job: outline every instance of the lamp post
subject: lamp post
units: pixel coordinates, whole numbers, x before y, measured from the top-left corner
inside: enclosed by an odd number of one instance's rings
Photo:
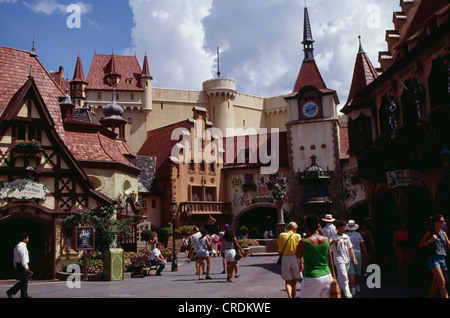
[[[177,259],[176,252],[175,232],[175,228],[176,216],[177,212],[178,204],[174,198],[171,203],[170,206],[171,211],[172,215],[173,223],[172,221],[173,231],[173,248],[172,267],[171,271],[178,271]]]

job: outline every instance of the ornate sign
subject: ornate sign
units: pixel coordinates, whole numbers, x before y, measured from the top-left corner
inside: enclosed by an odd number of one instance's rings
[[[44,183],[37,182],[30,179],[24,178],[19,178],[11,182],[0,182],[0,200],[9,199],[30,200],[34,199],[41,200],[46,200],[47,190]]]

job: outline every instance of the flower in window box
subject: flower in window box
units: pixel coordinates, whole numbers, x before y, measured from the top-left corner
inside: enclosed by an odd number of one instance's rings
[[[30,140],[32,141],[21,141],[16,143],[13,149],[14,153],[14,156],[26,156],[31,155],[39,157],[41,156],[41,151],[43,150],[39,142],[34,140]]]

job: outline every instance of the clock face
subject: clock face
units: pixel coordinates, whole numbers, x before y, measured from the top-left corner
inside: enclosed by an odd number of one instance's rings
[[[317,104],[313,102],[308,102],[304,104],[302,109],[304,116],[308,117],[309,118],[315,117],[318,114],[319,108]]]

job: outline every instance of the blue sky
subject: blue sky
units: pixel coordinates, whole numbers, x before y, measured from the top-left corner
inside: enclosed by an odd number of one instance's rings
[[[0,0],[0,45],[26,50],[31,50],[34,35],[38,57],[49,71],[56,71],[60,65],[64,67],[66,78],[72,79],[76,58],[80,54],[86,77],[94,53],[136,55],[141,64],[146,52],[149,58],[150,71],[154,79],[153,87],[200,90],[203,82],[216,76],[216,47],[220,47],[221,76],[235,80],[239,92],[264,97],[276,96],[291,92],[303,58],[302,45],[304,0],[102,0],[90,1],[38,0]],[[307,0],[315,46],[316,61],[328,87],[337,90],[342,108],[346,101],[358,46],[358,34],[362,36],[363,45],[375,67],[378,67],[378,51],[386,50],[385,30],[393,29],[392,18],[393,11],[400,11],[398,0]],[[70,4],[77,4],[81,10],[81,28],[68,28],[67,20],[73,12],[65,12]]]

